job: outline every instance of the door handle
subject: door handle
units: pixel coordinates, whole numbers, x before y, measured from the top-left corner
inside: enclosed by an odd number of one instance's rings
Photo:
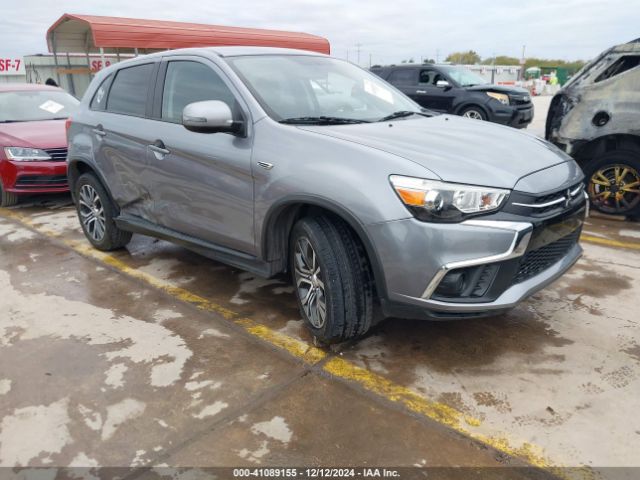
[[[151,151],[164,155],[166,155],[170,153],[170,150],[160,147],[157,146],[152,144],[148,146]]]
[[[149,150],[153,152],[156,159],[161,160],[168,154],[171,152],[168,150],[162,140],[157,140],[152,144],[148,145]]]
[[[103,129],[102,125],[98,124],[95,128],[92,129],[93,133],[97,135],[102,137],[106,136],[106,132]]]
[[[417,90],[416,93],[419,94],[425,94],[428,93],[424,90]]]

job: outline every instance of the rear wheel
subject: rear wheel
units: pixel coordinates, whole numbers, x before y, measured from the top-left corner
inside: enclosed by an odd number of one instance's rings
[[[299,307],[307,326],[315,337],[323,343],[336,343],[363,335],[371,326],[373,317],[373,281],[370,269],[363,247],[349,227],[340,219],[321,216],[304,218],[298,221],[292,231],[290,242],[290,267],[293,274]]]
[[[121,248],[127,245],[131,239],[132,233],[121,230],[116,225],[114,221],[118,211],[100,182],[93,174],[87,173],[80,176],[76,183],[76,207],[81,226],[86,237],[95,248],[105,251],[109,251]]]
[[[587,187],[592,207],[599,211],[608,214],[629,215],[636,215],[640,213],[640,150],[625,150],[621,149],[608,152],[589,161],[584,168],[586,176]]]
[[[0,207],[9,207],[17,204],[20,198],[16,194],[9,192],[5,191],[2,185],[2,183],[0,180]]]
[[[475,106],[467,107],[460,112],[460,115],[463,117],[472,119],[477,120],[487,120],[487,116],[485,112],[480,108]]]

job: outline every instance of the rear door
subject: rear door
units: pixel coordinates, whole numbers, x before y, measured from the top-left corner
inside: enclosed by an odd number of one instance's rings
[[[228,104],[237,118],[251,128],[248,110],[235,89],[220,69],[210,60],[198,57],[172,57],[165,58],[159,71],[154,100],[152,135],[149,142],[150,158],[146,183],[153,198],[155,219],[158,224],[187,235],[249,254],[255,254],[253,219],[253,182],[250,165],[252,146],[252,135],[239,136],[227,133],[198,133],[187,130],[182,124],[182,111],[189,103],[208,100],[219,100]]]
[[[418,69],[410,67],[403,67],[399,68],[395,68],[389,75],[386,80],[398,89],[418,103]]]
[[[90,108],[95,111],[91,127],[93,143],[94,156],[113,196],[123,212],[149,219],[151,212],[150,196],[143,179],[148,165],[147,153],[150,131],[147,118],[151,108],[151,92],[159,62],[155,61],[136,65],[120,69],[104,82],[96,92]]]

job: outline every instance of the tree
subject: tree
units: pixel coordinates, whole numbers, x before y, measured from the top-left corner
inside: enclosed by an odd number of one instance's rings
[[[427,58],[423,59],[423,64],[435,64],[435,60],[431,58]]]
[[[570,74],[574,73],[581,68],[586,63],[582,60],[568,61],[560,59],[547,59],[531,57],[526,59],[525,68],[536,67],[540,67],[557,68],[561,67],[566,69]],[[521,64],[519,58],[503,55],[499,55],[494,58],[491,57],[483,59],[482,64],[487,65],[495,64],[501,66],[507,65],[512,66]]]
[[[487,58],[482,61],[482,64],[487,65],[496,64],[494,65],[509,66],[519,65],[519,58],[502,55],[499,55],[494,58],[493,57]]]
[[[463,64],[470,65],[480,63],[481,59],[480,55],[476,51],[471,50],[464,52],[455,52],[450,54],[446,57],[446,61],[456,64]]]

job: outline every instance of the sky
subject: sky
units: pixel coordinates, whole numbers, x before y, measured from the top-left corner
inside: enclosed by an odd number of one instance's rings
[[[0,22],[0,59],[47,52],[45,33],[48,27],[64,13],[71,13],[157,19],[247,27],[268,28],[306,32],[328,37],[333,55],[357,62],[359,43],[360,65],[397,63],[405,59],[431,58],[443,61],[450,52],[473,49],[486,59],[494,55],[507,55],[519,58],[526,44],[526,57],[558,58],[567,60],[591,58],[610,46],[640,37],[640,0],[492,0],[488,1],[466,0],[447,1],[439,0],[267,0],[0,0],[2,15]]]

